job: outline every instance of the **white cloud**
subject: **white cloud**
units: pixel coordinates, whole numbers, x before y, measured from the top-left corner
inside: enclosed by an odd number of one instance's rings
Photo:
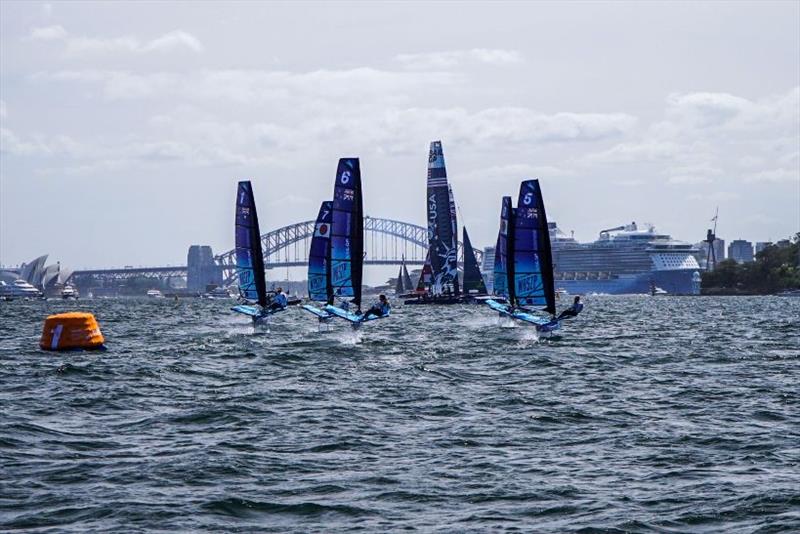
[[[37,40],[46,40],[44,41],[65,39],[68,35],[68,33],[65,28],[59,25],[54,25],[52,26],[38,28],[34,28],[31,32],[30,38]]]
[[[185,31],[178,29],[172,31],[151,40],[143,42],[134,37],[128,36],[108,38],[89,37],[72,35],[63,27],[59,25],[48,26],[31,30],[30,38],[35,40],[63,42],[65,55],[72,57],[120,53],[139,54],[185,49],[197,53],[202,52],[204,48],[201,42],[193,35]]]
[[[800,168],[789,169],[785,168],[764,170],[745,177],[743,182],[750,183],[775,183],[800,182]]]
[[[751,101],[725,93],[700,93],[672,94],[667,97],[668,107],[667,114],[674,119],[686,120],[699,127],[703,127],[720,125],[736,117],[752,106]]]
[[[424,70],[449,69],[455,67],[464,62],[473,62],[496,65],[503,65],[519,63],[523,62],[523,57],[518,51],[512,50],[475,48],[477,49],[405,54],[399,54],[394,58],[408,69]]]
[[[664,173],[668,175],[667,183],[675,185],[684,184],[699,184],[710,183],[714,181],[716,176],[722,175],[722,170],[707,163],[677,167],[670,168]]]
[[[487,167],[471,170],[459,175],[459,181],[469,182],[484,181],[502,181],[506,180],[513,181],[530,178],[549,178],[570,176],[574,174],[571,170],[550,165],[532,165],[524,163],[514,163]]]
[[[591,164],[608,164],[625,163],[660,160],[672,160],[679,154],[680,148],[679,144],[675,142],[666,140],[644,139],[646,140],[627,142],[618,144],[604,151],[588,155],[585,159],[586,163]]]
[[[724,203],[741,198],[739,193],[724,191],[717,191],[707,194],[693,193],[688,196],[689,200],[707,202]]]

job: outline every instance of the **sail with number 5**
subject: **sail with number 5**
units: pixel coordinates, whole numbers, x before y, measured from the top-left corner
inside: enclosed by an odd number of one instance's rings
[[[521,183],[516,213],[514,219],[514,233],[512,250],[513,266],[513,292],[519,305],[544,305],[547,312],[555,315],[555,301],[554,278],[549,231],[542,195],[538,180],[527,180]]]
[[[263,257],[257,212],[250,180],[238,182],[235,221],[235,249],[239,291],[241,297],[252,303],[256,303],[262,307],[266,307],[266,286]]]
[[[331,282],[334,295],[340,297],[352,297],[352,302],[360,309],[361,299],[364,244],[363,239],[363,209],[361,183],[360,163],[358,158],[341,158],[338,163],[332,208],[331,249]]]

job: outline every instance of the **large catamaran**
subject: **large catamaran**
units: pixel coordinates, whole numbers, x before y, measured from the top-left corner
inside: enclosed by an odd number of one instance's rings
[[[406,304],[450,304],[460,302],[461,290],[458,277],[457,236],[457,222],[456,209],[452,190],[448,182],[441,141],[435,141],[430,144],[428,163],[426,205],[427,209],[427,222],[431,279],[425,293],[417,299],[406,301]],[[426,258],[426,269],[428,263]]]
[[[554,276],[549,230],[542,194],[538,180],[528,180],[521,183],[517,207],[513,208],[511,197],[502,197],[501,219],[495,253],[494,280],[494,293],[499,299],[489,299],[485,302],[501,315],[535,325],[537,330],[544,333],[552,332],[560,327],[562,321],[556,318]],[[529,306],[545,306],[542,310],[550,314],[548,318],[537,314]]]

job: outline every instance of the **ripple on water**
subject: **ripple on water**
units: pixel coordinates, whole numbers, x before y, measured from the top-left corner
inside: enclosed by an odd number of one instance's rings
[[[82,300],[77,306],[95,312],[110,346],[106,353],[45,353],[37,348],[43,317],[76,304],[31,302],[0,303],[0,462],[2,466],[0,530],[85,531],[305,531],[358,530],[601,532],[800,532],[800,365],[800,303],[797,299],[749,298],[589,297],[585,312],[554,339],[539,338],[533,329],[501,320],[484,307],[398,307],[391,318],[354,331],[341,322],[322,332],[314,319],[298,310],[279,315],[267,330],[256,331],[219,301]]]

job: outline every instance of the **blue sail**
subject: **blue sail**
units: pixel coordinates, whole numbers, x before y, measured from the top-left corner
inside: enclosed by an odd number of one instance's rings
[[[361,301],[363,258],[363,210],[361,184],[360,163],[358,158],[341,158],[338,163],[333,201],[331,237],[331,282],[334,296],[352,297],[352,302],[359,308]]]
[[[457,256],[457,235],[455,231],[454,204],[451,200],[452,195],[448,185],[445,163],[442,148],[441,141],[434,141],[430,145],[427,181],[427,213],[428,235],[433,276],[433,293],[441,293],[445,286],[453,286],[454,292],[458,295]]]
[[[514,292],[519,305],[544,305],[546,311],[555,314],[555,301],[554,282],[548,225],[541,192],[538,180],[527,180],[521,183],[514,224],[514,235],[512,248]]]
[[[266,306],[266,287],[263,258],[257,213],[252,188],[250,181],[240,181],[238,184],[237,193],[235,223],[235,243],[236,263],[240,295],[243,299],[258,304],[262,307]]]
[[[331,229],[333,205],[333,201],[324,201],[321,205],[316,222],[309,253],[308,278],[309,299],[317,301],[323,301],[329,304],[333,303],[333,294],[330,265],[331,255]]]
[[[509,287],[509,278],[513,276],[513,266],[510,262],[509,249],[510,240],[513,235],[513,210],[511,197],[506,196],[502,198],[500,227],[495,249],[494,276],[494,285],[493,291],[495,295],[512,300],[512,295],[509,290],[511,289],[513,294],[513,287]]]

